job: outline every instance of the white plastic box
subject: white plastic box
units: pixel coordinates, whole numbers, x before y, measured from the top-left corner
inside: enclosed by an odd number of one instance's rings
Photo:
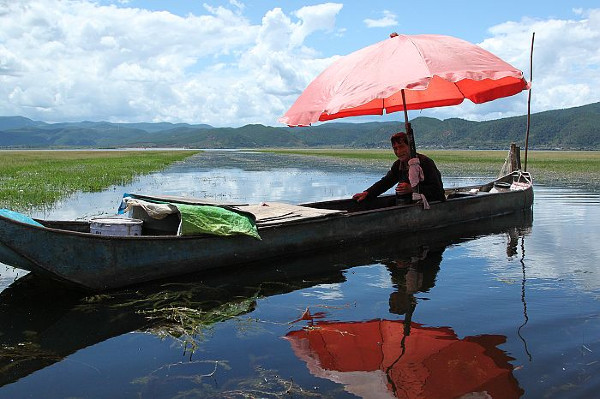
[[[106,217],[104,218],[94,218],[90,220],[90,233],[109,236],[140,236],[142,233],[142,227],[143,221],[138,219],[117,217]]]

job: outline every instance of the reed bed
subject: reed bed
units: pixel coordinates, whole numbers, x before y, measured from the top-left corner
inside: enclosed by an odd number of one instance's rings
[[[103,190],[111,186],[130,183],[138,176],[158,171],[175,162],[180,161],[199,151],[149,151],[0,151],[0,207],[9,208],[19,211],[24,211],[44,205],[49,205],[77,191],[94,192]]]

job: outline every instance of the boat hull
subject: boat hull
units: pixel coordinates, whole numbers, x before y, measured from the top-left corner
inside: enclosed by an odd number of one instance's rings
[[[531,210],[533,202],[533,190],[531,186],[525,189],[495,193],[481,192],[430,204],[430,209],[425,209],[419,204],[404,205],[331,214],[320,217],[259,227],[261,240],[241,235],[229,237],[207,236],[152,236],[114,237],[24,224],[0,217],[0,241],[7,252],[20,261],[15,266],[91,290],[106,290],[184,274],[244,264],[279,257],[293,256],[310,251],[374,240],[391,234],[406,233],[443,228],[477,220]],[[348,208],[356,205],[351,199],[304,205],[325,208]]]

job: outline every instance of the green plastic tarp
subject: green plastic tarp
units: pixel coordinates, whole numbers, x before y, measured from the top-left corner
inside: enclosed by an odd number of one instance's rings
[[[206,205],[191,205],[178,203],[174,203],[181,215],[181,222],[179,234],[184,235],[193,235],[203,233],[224,236],[230,236],[240,234],[248,235],[258,239],[261,239],[253,219],[249,216],[231,211],[222,207]]]

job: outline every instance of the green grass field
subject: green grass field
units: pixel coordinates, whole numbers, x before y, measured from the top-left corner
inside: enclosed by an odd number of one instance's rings
[[[92,192],[99,191],[116,184],[125,184],[133,181],[136,176],[158,171],[173,163],[185,159],[198,151],[0,151],[0,207],[21,211],[50,204],[76,191]]]
[[[598,187],[600,173],[600,152],[596,151],[529,151],[527,155],[527,171],[531,172],[537,183]],[[443,175],[452,176],[493,176],[497,175],[509,151],[436,150],[422,150],[421,152],[434,160]],[[371,150],[345,149],[288,149],[284,150],[270,149],[269,152],[300,155],[338,158],[354,162],[380,162],[389,165],[395,160],[394,155],[391,149],[375,149]],[[523,150],[520,158],[524,168],[525,155]]]
[[[193,155],[198,151],[0,151],[0,207],[23,211],[51,204],[77,191],[89,192],[100,191],[113,185],[126,184],[134,180],[136,176],[158,171],[173,163]],[[600,152],[582,151],[530,151],[528,155],[528,169],[533,175],[537,183],[584,186],[599,189],[600,163]],[[497,176],[508,151],[481,151],[423,150],[423,153],[434,159],[444,176]],[[376,163],[387,167],[394,161],[392,150],[309,149],[277,150],[263,151],[285,154],[325,157],[359,163]]]

